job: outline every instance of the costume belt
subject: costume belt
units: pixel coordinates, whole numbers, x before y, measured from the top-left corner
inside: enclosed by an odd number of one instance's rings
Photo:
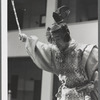
[[[82,90],[87,90],[87,92],[91,92],[94,88],[94,82],[92,80],[91,82],[87,84],[84,86],[76,87],[77,92],[84,91]]]

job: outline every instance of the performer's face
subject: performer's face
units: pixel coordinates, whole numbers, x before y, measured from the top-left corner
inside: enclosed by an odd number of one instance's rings
[[[65,48],[66,44],[68,44],[68,43],[64,41],[64,38],[66,33],[62,30],[58,30],[52,34],[53,36],[53,40],[59,49],[61,49]]]
[[[56,42],[59,41],[57,42],[62,41],[64,40],[64,34],[62,30],[57,30],[55,33],[54,31],[52,35],[53,35],[54,42],[55,40]]]

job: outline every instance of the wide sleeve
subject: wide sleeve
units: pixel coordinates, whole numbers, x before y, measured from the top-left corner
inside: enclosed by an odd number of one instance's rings
[[[45,44],[39,41],[37,37],[35,36],[30,36],[32,37],[28,37],[26,43],[25,47],[28,54],[32,59],[33,61],[37,66],[38,67],[44,70],[51,72],[53,72],[53,67],[51,65],[51,58],[52,60],[51,55],[51,48],[52,48],[50,44]]]
[[[98,48],[97,47],[93,47],[93,48],[90,53],[87,61],[86,68],[88,74],[89,80],[93,80],[93,76],[94,77],[93,75],[95,74],[95,71],[98,71]]]
[[[98,91],[99,93],[98,88],[98,48],[94,47],[90,53],[89,57],[87,61],[86,68],[88,77],[90,82],[93,82],[94,86],[94,88],[92,92],[91,91],[91,96],[93,99],[94,100],[98,100]]]

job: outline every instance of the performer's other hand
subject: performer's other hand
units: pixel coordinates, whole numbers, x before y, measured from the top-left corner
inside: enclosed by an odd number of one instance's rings
[[[19,33],[19,38],[22,42],[26,42],[27,38],[27,35],[22,33],[20,35]]]

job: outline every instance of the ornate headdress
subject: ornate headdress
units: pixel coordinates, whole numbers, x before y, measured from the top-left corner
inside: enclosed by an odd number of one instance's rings
[[[65,5],[64,5],[60,7],[54,12],[53,11],[53,15],[52,15],[57,25],[58,24],[64,22],[66,21],[63,19],[67,18],[68,18],[68,17],[70,13],[70,12],[69,8]]]
[[[55,22],[51,28],[49,26],[47,29],[46,35],[49,42],[52,43],[52,39],[53,39],[52,35],[53,33],[59,31],[57,30],[62,30],[67,33],[65,39],[66,37],[66,41],[68,41],[70,37],[70,35],[68,34],[70,34],[67,24],[65,20],[65,18],[68,18],[70,11],[68,7],[64,5],[65,6],[62,6],[59,8],[54,12],[53,11],[53,15],[52,15],[55,21]]]

